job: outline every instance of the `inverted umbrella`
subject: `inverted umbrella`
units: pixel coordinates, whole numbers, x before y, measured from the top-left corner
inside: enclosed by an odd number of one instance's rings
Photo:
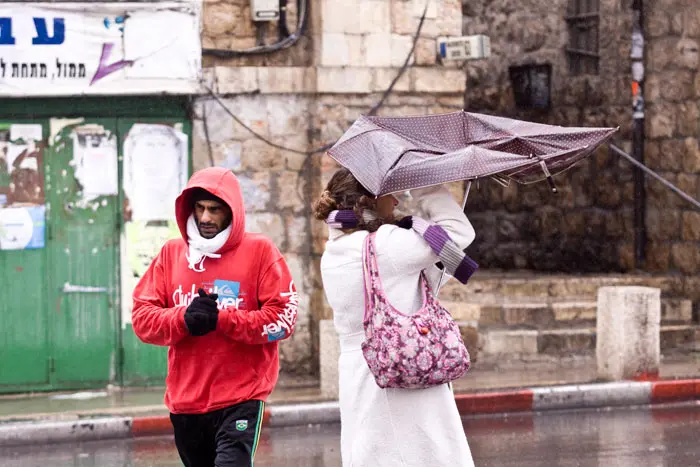
[[[523,184],[547,179],[555,192],[551,176],[564,171],[590,154],[613,135],[619,128],[597,128],[563,127],[460,111],[451,113],[419,116],[391,117],[364,116],[359,118],[327,153],[340,164],[349,169],[364,187],[376,196],[450,182],[490,177],[502,183],[512,180]]]

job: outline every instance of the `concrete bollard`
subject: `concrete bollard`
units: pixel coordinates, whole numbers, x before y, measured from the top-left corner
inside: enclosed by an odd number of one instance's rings
[[[338,400],[339,375],[338,370],[338,361],[340,353],[340,348],[339,339],[332,320],[321,320],[319,323],[319,329],[320,341],[319,348],[320,354],[319,358],[320,364],[320,380],[321,394],[324,399],[331,400]]]
[[[602,287],[598,290],[597,309],[597,335],[596,350],[598,377],[603,380],[614,381],[645,378],[654,378],[658,376],[660,361],[660,290],[656,288],[629,286]]]

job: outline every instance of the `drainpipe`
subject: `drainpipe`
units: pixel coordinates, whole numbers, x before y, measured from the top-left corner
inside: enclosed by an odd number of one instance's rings
[[[645,124],[644,79],[645,72],[644,65],[644,55],[645,49],[643,24],[644,26],[643,0],[633,0],[632,6],[633,20],[631,60],[633,111],[632,134],[632,155],[639,163],[644,163]],[[634,191],[634,229],[635,241],[634,245],[635,257],[635,264],[637,269],[645,267],[646,253],[647,235],[645,222],[646,214],[646,194],[644,173],[636,167],[633,171]]]

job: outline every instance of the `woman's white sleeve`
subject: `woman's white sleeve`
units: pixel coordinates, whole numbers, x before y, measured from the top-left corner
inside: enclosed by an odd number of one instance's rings
[[[405,229],[393,226],[387,226],[381,228],[377,236],[377,253],[385,257],[391,265],[394,274],[413,274],[432,266],[440,260],[421,235],[411,229]],[[459,205],[455,201],[447,189],[443,187],[431,187],[411,192],[429,221],[442,227],[462,250],[471,244],[475,237],[474,229]],[[380,231],[385,230],[386,234]]]

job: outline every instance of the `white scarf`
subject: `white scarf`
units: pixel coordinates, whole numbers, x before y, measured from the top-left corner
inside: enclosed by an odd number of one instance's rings
[[[189,263],[188,267],[196,272],[201,272],[205,271],[203,264],[205,258],[220,258],[222,255],[215,253],[222,248],[230,236],[232,226],[231,224],[225,229],[212,238],[208,239],[202,237],[197,226],[197,223],[193,214],[189,216],[187,223],[187,232],[189,247],[189,253],[185,255]]]

